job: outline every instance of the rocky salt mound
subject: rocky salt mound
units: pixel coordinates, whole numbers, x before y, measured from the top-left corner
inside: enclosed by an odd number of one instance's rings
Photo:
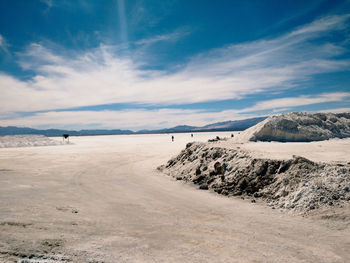
[[[336,114],[332,113],[317,113],[313,114],[305,113],[287,113],[279,115],[272,116],[243,132],[235,138],[235,142],[260,141],[298,142],[306,142],[327,140],[333,138],[343,138],[350,137],[350,113],[340,113]]]
[[[228,149],[215,146],[215,143],[189,143],[179,155],[168,161],[166,165],[157,168],[167,174],[174,177],[178,180],[182,180],[196,184],[201,189],[210,189],[220,194],[228,196],[243,196],[251,198],[253,202],[257,199],[265,201],[273,208],[284,208],[299,213],[306,213],[311,210],[328,207],[341,206],[350,202],[350,163],[343,165],[336,165],[313,162],[305,158],[296,156],[289,160],[275,160],[254,158],[242,149]]]
[[[61,141],[57,141],[42,135],[12,135],[10,136],[0,136],[0,148],[24,147],[39,146],[46,146],[61,145],[62,143]]]

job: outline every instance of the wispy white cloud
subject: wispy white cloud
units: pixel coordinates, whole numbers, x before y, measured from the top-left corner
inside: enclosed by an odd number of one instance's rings
[[[161,35],[157,35],[152,37],[139,40],[134,43],[137,45],[150,45],[158,42],[165,41],[175,41],[179,39],[184,37],[190,33],[188,30],[184,30],[178,29],[171,33]]]
[[[319,111],[320,112],[326,112],[339,113],[350,112],[350,107],[346,107],[344,108],[339,108],[327,109]]]
[[[312,34],[336,29],[338,30],[345,29],[346,27],[346,21],[350,18],[350,14],[347,14],[343,15],[339,15],[327,16],[315,21],[308,25],[300,28],[292,32],[292,33],[288,35],[286,35],[290,37],[299,36],[305,36],[305,34]]]
[[[143,0],[136,0],[133,4],[130,12],[128,12],[128,20],[130,25],[130,29],[137,30],[141,28],[148,28],[153,27],[165,18],[168,14],[172,12],[174,3],[177,1],[157,1],[157,8],[152,8],[152,6],[147,4],[147,1]]]
[[[28,112],[42,110],[51,110],[111,103],[143,103],[163,105],[180,104],[243,98],[250,94],[281,91],[300,85],[317,74],[345,70],[349,70],[350,60],[334,58],[347,51],[346,47],[324,41],[313,41],[336,30],[343,30],[348,23],[349,15],[342,15],[323,18],[274,39],[265,39],[236,45],[232,45],[201,54],[193,58],[182,69],[172,72],[141,69],[139,62],[118,53],[118,48],[104,45],[86,52],[66,55],[60,54],[39,44],[32,44],[20,56],[20,64],[24,69],[33,71],[36,75],[26,82],[4,73],[0,73],[0,113],[21,111]],[[281,102],[275,99],[273,108],[295,106],[293,101],[287,99]],[[303,97],[304,103],[318,103],[326,98],[320,97],[316,100],[308,97]],[[148,43],[165,40],[174,36],[169,35],[148,40]],[[269,106],[262,102],[249,109],[261,110]],[[40,117],[49,121],[45,116],[53,113],[41,113]],[[102,117],[103,113],[95,113]],[[60,112],[54,114],[69,114]],[[113,127],[119,127],[117,122]],[[234,110],[231,114],[238,113]]]
[[[0,34],[0,51],[5,52],[3,53],[9,54],[7,41],[6,41],[4,37]]]
[[[305,96],[289,97],[270,100],[264,101],[259,102],[252,107],[246,108],[240,111],[241,113],[248,112],[252,112],[266,110],[283,111],[287,108],[310,105],[329,102],[342,102],[350,98],[350,92],[336,92],[332,93],[328,93],[309,95]]]

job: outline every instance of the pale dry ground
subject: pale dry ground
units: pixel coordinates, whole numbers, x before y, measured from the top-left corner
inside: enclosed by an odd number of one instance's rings
[[[64,262],[65,257],[75,262],[294,262],[350,262],[350,229],[331,222],[293,216],[268,208],[262,204],[253,204],[243,200],[225,197],[197,189],[159,173],[156,168],[178,153],[191,139],[189,134],[176,134],[174,144],[170,140],[170,135],[147,135],[72,137],[73,145],[0,149],[0,261],[9,262],[32,254],[32,259],[26,262]],[[207,140],[221,133],[195,135],[194,139]],[[41,261],[40,255],[52,255],[51,261]]]
[[[302,156],[315,162],[338,163],[346,163],[350,162],[350,137],[345,139],[332,139],[324,141],[306,142],[290,142],[286,143],[274,142],[254,142],[238,143],[230,140],[217,142],[217,146],[235,149],[238,147],[249,152],[254,156],[258,158],[283,159],[289,159],[293,158],[293,155]]]

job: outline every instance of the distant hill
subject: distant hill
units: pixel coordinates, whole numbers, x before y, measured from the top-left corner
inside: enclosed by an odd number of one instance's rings
[[[72,136],[104,135],[131,134],[138,134],[161,133],[170,133],[193,132],[199,132],[222,131],[239,131],[244,130],[255,125],[260,122],[266,119],[266,117],[261,117],[257,118],[252,118],[243,120],[220,122],[207,125],[200,127],[184,125],[164,129],[154,130],[142,130],[135,132],[128,130],[122,130],[118,129],[108,130],[101,129],[95,130],[84,130],[76,131],[72,130],[50,129],[42,130],[30,128],[13,126],[3,127],[0,126],[0,136],[9,135],[33,134],[49,136],[62,136],[62,134],[68,134]]]
[[[253,118],[241,120],[233,121],[220,122],[211,124],[198,128],[201,131],[207,130],[214,131],[220,131],[235,130],[239,130],[239,131],[247,129],[266,119],[268,117],[259,117],[257,118]]]
[[[184,125],[179,125],[181,126],[177,126],[170,128],[155,130],[142,130],[135,133],[174,133],[189,132],[193,131],[199,127]]]
[[[127,134],[131,134],[134,132],[130,130],[121,130],[117,129],[109,130],[82,130],[78,131],[70,130],[50,129],[44,130],[35,129],[23,127],[7,126],[9,127],[0,127],[0,136],[9,135],[15,135],[32,134],[50,136],[62,136],[62,134],[68,134],[72,136],[78,136],[99,135],[106,135]]]

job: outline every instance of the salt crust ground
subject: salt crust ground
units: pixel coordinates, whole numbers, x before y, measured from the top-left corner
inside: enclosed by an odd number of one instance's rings
[[[231,198],[198,190],[189,185],[158,173],[155,168],[180,152],[190,140],[205,141],[216,136],[229,137],[230,133],[195,134],[194,139],[187,134],[176,134],[174,144],[170,139],[170,135],[96,136],[71,138],[74,144],[65,146],[6,148],[0,149],[0,262],[207,262],[350,262],[350,241],[349,216],[344,208],[331,206],[320,214],[320,209],[314,209],[307,218],[291,215],[269,208],[257,198],[255,203],[237,198]],[[213,142],[211,147],[222,147],[226,143],[243,151],[244,144],[234,144],[227,141]],[[284,144],[278,144],[271,155],[282,151],[289,158]],[[325,154],[332,143],[320,148]],[[341,153],[341,142],[333,149]],[[313,161],[327,156],[318,154]],[[259,147],[262,153],[270,148]]]
[[[13,135],[9,136],[0,136],[0,148],[22,147],[43,146],[48,146],[59,145],[63,144],[63,142],[57,139],[53,139],[42,135]]]

